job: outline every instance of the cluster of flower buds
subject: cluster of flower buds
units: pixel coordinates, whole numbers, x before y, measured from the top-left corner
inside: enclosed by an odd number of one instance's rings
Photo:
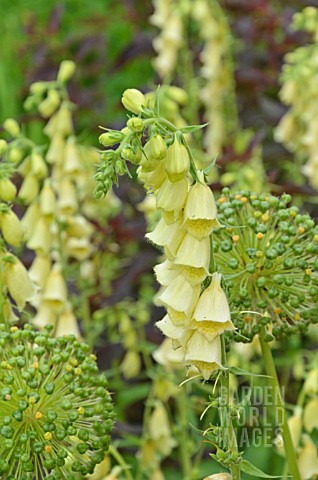
[[[221,366],[221,351],[220,334],[227,330],[235,329],[230,319],[230,313],[226,297],[221,287],[221,275],[217,273],[210,274],[211,249],[210,244],[210,236],[213,230],[219,226],[214,198],[211,189],[206,185],[203,172],[197,171],[191,152],[185,139],[183,133],[188,133],[192,127],[178,129],[152,111],[141,92],[134,90],[127,90],[122,97],[123,104],[129,111],[139,115],[129,119],[127,123],[128,132],[118,132],[125,137],[120,140],[117,132],[108,132],[101,135],[100,142],[108,146],[105,140],[112,139],[113,143],[121,143],[117,150],[106,151],[102,156],[117,158],[114,162],[102,164],[102,169],[112,168],[121,159],[127,158],[126,150],[135,154],[129,160],[139,164],[137,172],[139,178],[146,188],[156,198],[156,208],[161,214],[161,219],[153,231],[146,236],[149,240],[163,249],[165,255],[163,262],[155,267],[155,272],[161,288],[156,296],[156,304],[167,307],[167,316],[156,324],[168,338],[172,339],[174,348],[181,348],[183,363],[197,367],[205,379],[209,378],[212,372]],[[148,130],[148,138],[145,145],[141,148],[141,135]],[[106,178],[106,182],[111,186],[112,178]],[[202,291],[202,284],[205,280],[207,288]]]
[[[226,281],[231,309],[238,331],[233,334],[238,341],[251,341],[254,335],[259,333],[262,325],[266,325],[269,340],[284,333],[305,332],[310,323],[318,323],[318,227],[309,215],[300,213],[296,206],[288,206],[292,196],[285,194],[279,198],[267,194],[259,195],[245,191],[230,193],[229,189],[224,189],[223,194],[218,200],[218,217],[226,227],[215,231],[213,243],[215,260]]]
[[[317,87],[315,77],[317,69],[318,41],[318,9],[312,6],[308,6],[301,12],[295,14],[293,25],[294,29],[303,29],[313,34],[314,38],[313,43],[298,48],[285,56],[285,65],[283,66],[282,83],[280,94],[281,100],[290,108],[282,118],[276,130],[275,136],[277,141],[282,142],[287,148],[293,152],[303,161],[308,160],[303,168],[303,172],[308,178],[309,183],[318,190],[318,159],[317,150],[318,146],[317,135],[318,122],[317,117],[318,103],[316,91]]]
[[[109,447],[110,435],[114,422],[113,407],[110,395],[107,389],[107,378],[99,372],[95,356],[90,354],[88,345],[78,342],[73,335],[55,338],[51,337],[49,327],[39,334],[29,324],[20,329],[1,324],[0,330],[0,475],[3,480],[30,480],[43,478],[54,480],[86,478],[87,474],[93,473],[96,465],[102,462]]]

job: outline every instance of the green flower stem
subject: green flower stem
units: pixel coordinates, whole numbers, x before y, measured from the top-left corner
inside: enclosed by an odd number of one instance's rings
[[[117,449],[112,445],[109,448],[109,453],[123,469],[124,472],[127,480],[133,480],[133,478],[130,471],[130,468],[126,463],[124,459]]]
[[[229,410],[230,397],[229,380],[229,372],[225,371],[221,376],[221,387],[222,403],[220,408],[221,412],[221,421],[222,431],[226,433],[226,440],[228,443],[228,448],[234,453],[238,454],[238,448],[237,441],[232,422],[232,419]],[[240,462],[236,463],[232,463],[230,467],[231,472],[233,480],[240,480]],[[222,361],[222,365],[226,365],[226,356],[225,343],[223,335],[221,335]]]
[[[275,393],[273,396],[276,402],[275,407],[280,409],[283,415],[282,435],[284,443],[285,454],[289,467],[290,474],[292,475],[293,480],[301,480],[301,478],[298,467],[296,453],[294,448],[290,431],[287,419],[287,416],[283,400],[281,394],[280,386],[273,358],[271,349],[268,342],[265,341],[266,332],[264,327],[262,327],[259,337],[262,351],[262,353],[265,364],[266,373],[271,377],[270,380]]]
[[[176,395],[176,405],[177,405],[179,421],[178,420],[179,432],[178,439],[180,458],[182,469],[182,477],[185,480],[190,480],[192,468],[191,463],[191,456],[189,451],[188,438],[188,427],[189,423],[188,418],[187,405],[188,399],[186,393],[185,386],[180,387],[180,395]]]

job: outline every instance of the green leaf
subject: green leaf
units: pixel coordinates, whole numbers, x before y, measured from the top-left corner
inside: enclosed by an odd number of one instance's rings
[[[249,376],[256,377],[264,377],[271,378],[270,376],[266,375],[258,374],[254,374],[238,367],[232,366],[234,367],[229,367],[228,370],[231,373],[235,375]]]
[[[195,125],[183,127],[179,129],[180,132],[185,134],[187,133],[191,133],[197,131],[206,127],[209,123],[204,123],[206,124],[199,125]]]
[[[261,470],[246,460],[242,460],[240,464],[240,466],[241,470],[249,475],[253,476],[257,478],[281,478],[281,476],[275,476],[269,475],[265,473]]]

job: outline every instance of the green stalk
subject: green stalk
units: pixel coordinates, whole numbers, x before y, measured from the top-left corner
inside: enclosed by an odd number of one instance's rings
[[[123,469],[125,475],[127,480],[133,480],[133,478],[130,471],[130,468],[126,463],[124,459],[117,449],[112,445],[109,448],[109,453]]]
[[[280,409],[283,415],[282,435],[284,443],[285,455],[289,468],[289,472],[294,480],[301,480],[301,478],[298,467],[296,454],[292,440],[285,408],[281,393],[280,384],[278,378],[276,369],[273,358],[271,349],[268,342],[265,341],[266,332],[264,327],[262,327],[259,337],[261,346],[263,359],[265,364],[265,368],[267,375],[271,377],[270,381],[273,388],[273,395],[275,404],[275,408]]]
[[[229,374],[226,370],[221,376],[221,393],[222,397],[221,414],[221,421],[222,431],[227,433],[227,437],[228,447],[230,450],[238,455],[238,447],[235,432],[233,427],[232,420],[229,410],[230,397],[229,380]],[[230,467],[232,478],[234,480],[240,480],[240,463],[232,463]],[[221,335],[222,361],[222,365],[226,365],[226,357],[225,344],[223,335]]]

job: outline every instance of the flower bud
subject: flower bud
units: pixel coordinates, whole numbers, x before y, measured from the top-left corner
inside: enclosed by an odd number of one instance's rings
[[[127,122],[127,126],[131,131],[136,132],[141,132],[143,129],[143,122],[141,118],[139,117],[131,117]]]
[[[7,212],[0,213],[0,223],[4,240],[11,245],[15,247],[19,247],[23,239],[24,233],[22,226],[19,219],[15,213],[11,209]]]
[[[26,302],[31,300],[34,295],[35,291],[34,286],[30,278],[26,269],[22,263],[15,257],[15,262],[7,264],[5,268],[6,270],[6,276],[7,286],[10,294],[20,310],[24,308]]]
[[[27,243],[27,248],[34,250],[37,254],[42,255],[48,255],[51,249],[52,237],[50,231],[48,222],[42,217],[40,217],[34,226],[29,235],[29,239]]]
[[[189,100],[189,96],[187,92],[183,89],[179,87],[173,86],[168,86],[167,89],[167,96],[181,105],[185,105],[188,101]]]
[[[6,153],[8,146],[7,142],[3,139],[0,139],[0,156],[2,156]]]
[[[135,152],[134,150],[131,146],[127,145],[129,146],[124,147],[122,151],[121,152],[121,157],[125,160],[127,160],[136,165],[139,164],[142,157],[142,153],[140,149],[137,149]]]
[[[41,154],[35,151],[33,151],[30,157],[31,165],[31,170],[34,176],[39,179],[45,178],[48,174],[48,169],[46,164]]]
[[[16,120],[13,119],[13,118],[9,118],[5,120],[3,124],[4,129],[13,137],[16,138],[20,135],[20,127]]]
[[[122,98],[122,102],[125,108],[129,111],[133,113],[138,114],[142,112],[142,106],[146,106],[146,100],[144,96],[139,90],[135,89],[128,89],[124,91]]]
[[[166,156],[167,151],[167,147],[165,142],[163,138],[160,134],[156,133],[151,136],[149,141],[150,145],[150,152],[153,157],[158,160],[163,160]]]
[[[10,146],[8,153],[7,159],[12,163],[18,163],[22,160],[24,155],[24,151],[20,148],[13,146],[12,147]]]
[[[125,135],[115,130],[113,130],[106,132],[102,133],[99,137],[99,141],[102,145],[106,147],[114,145],[119,143],[124,139]]]
[[[59,81],[65,83],[72,77],[75,71],[76,67],[75,63],[73,61],[69,60],[65,60],[61,62],[58,72],[57,77],[57,81]]]
[[[14,184],[8,179],[3,179],[1,180],[0,181],[0,199],[1,199],[6,202],[10,202],[13,201],[16,195],[17,190]]]
[[[20,189],[18,194],[18,198],[26,205],[28,205],[37,197],[39,190],[39,183],[37,178],[31,174],[28,174],[25,178]]]
[[[126,352],[126,353],[123,360],[120,365],[120,369],[126,379],[131,379],[136,377],[140,372],[141,366],[141,362],[139,354],[135,351],[134,350],[130,350]]]
[[[53,164],[60,165],[64,163],[65,147],[65,141],[61,134],[55,134],[53,137],[50,145],[46,155],[46,159],[48,163]]]
[[[172,145],[168,147],[165,162],[165,170],[171,182],[179,182],[185,177],[189,170],[190,166],[190,159],[188,151],[186,147],[176,138]]]
[[[51,306],[52,310],[57,313],[61,313],[65,309],[67,301],[67,290],[66,286],[65,281],[58,267],[55,267],[55,269],[51,271],[48,277],[43,294],[43,299],[47,305]]]
[[[75,174],[81,171],[81,159],[79,155],[79,151],[77,146],[75,142],[75,137],[69,137],[66,143],[65,153],[64,166],[64,171],[71,174]]]
[[[49,90],[46,98],[42,101],[38,107],[39,113],[45,118],[47,118],[51,116],[57,109],[60,103],[60,96],[58,92],[54,89],[50,89],[52,90]]]
[[[35,95],[43,95],[47,88],[47,83],[38,81],[39,82],[34,82],[30,87],[30,92]]]

